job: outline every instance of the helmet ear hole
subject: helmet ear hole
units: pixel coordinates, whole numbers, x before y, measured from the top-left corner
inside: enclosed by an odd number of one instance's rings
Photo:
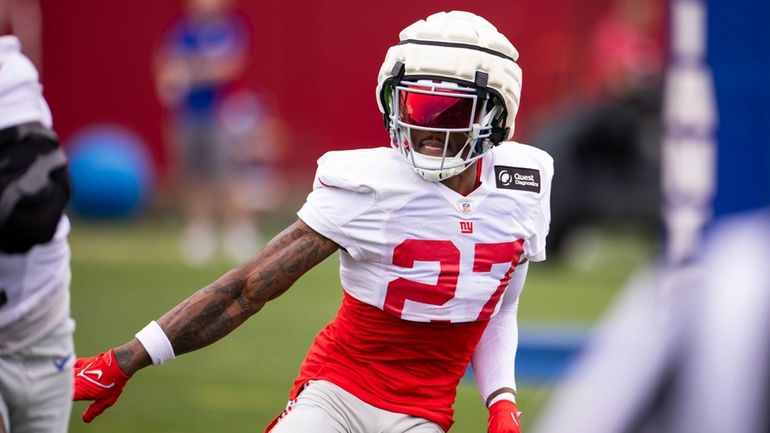
[[[500,105],[496,97],[492,96],[487,99],[485,107],[485,112],[490,113],[496,106]],[[498,112],[495,116],[493,120],[493,125],[497,125],[498,122],[501,118],[501,113],[505,110],[503,109]]]
[[[506,107],[503,101],[496,95],[492,94],[487,103],[487,113],[496,107],[499,107],[499,109],[495,115],[491,123],[493,127],[502,127],[508,115]]]

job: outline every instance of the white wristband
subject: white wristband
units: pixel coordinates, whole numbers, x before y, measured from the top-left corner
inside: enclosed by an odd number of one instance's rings
[[[510,392],[504,392],[494,397],[489,403],[489,407],[490,407],[495,403],[502,400],[506,400],[511,401],[515,403],[516,402],[515,398],[515,394],[514,394]]]
[[[154,365],[160,365],[172,360],[175,358],[174,350],[168,338],[156,321],[152,321],[140,331],[134,335],[144,347],[151,359]]]

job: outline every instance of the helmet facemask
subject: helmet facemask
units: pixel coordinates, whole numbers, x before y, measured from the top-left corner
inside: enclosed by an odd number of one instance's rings
[[[391,145],[396,148],[418,174],[430,181],[441,181],[461,173],[497,144],[493,134],[502,116],[502,105],[495,102],[495,96],[488,91],[450,81],[425,79],[415,80],[406,79],[389,86],[389,128],[391,135]],[[430,145],[423,145],[419,140],[426,140],[430,136]]]
[[[418,174],[431,181],[441,181],[461,173],[493,147],[512,137],[521,94],[522,72],[516,61],[520,55],[508,39],[484,18],[465,11],[448,11],[435,13],[404,28],[399,34],[399,42],[388,49],[378,75],[376,93],[378,107],[392,138],[392,143]],[[419,104],[424,110],[408,111],[409,101],[403,99],[402,94],[419,95],[429,98],[438,98],[438,102]],[[429,146],[414,140],[434,132],[441,135],[443,140],[433,138]],[[463,145],[458,146],[456,134],[466,134]],[[441,113],[430,115],[432,109]],[[471,102],[456,102],[466,98]]]

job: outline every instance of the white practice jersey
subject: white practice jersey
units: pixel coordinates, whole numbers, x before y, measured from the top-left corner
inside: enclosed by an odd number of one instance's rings
[[[4,301],[0,308],[0,354],[12,353],[44,335],[69,315],[70,250],[66,239],[71,226],[66,216],[62,216],[54,236],[49,242],[37,245],[24,254],[0,254],[0,288]],[[42,95],[42,87],[39,83],[37,71],[31,62],[21,53],[19,40],[14,36],[0,36],[0,129],[28,122],[39,122],[48,128],[52,125],[51,113]]]
[[[0,354],[10,353],[34,341],[45,334],[70,314],[69,287],[71,277],[70,266],[70,250],[67,239],[71,224],[66,216],[62,216],[54,236],[48,243],[36,245],[24,254],[8,254],[0,253],[0,288],[4,291],[6,303],[0,307]]]
[[[513,142],[506,142],[494,148],[481,159],[480,186],[466,197],[437,182],[429,182],[418,176],[392,147],[329,152],[320,158],[313,190],[298,215],[308,226],[342,246],[340,275],[343,288],[354,298],[408,321],[461,323],[488,319],[495,314],[514,267],[522,260],[541,261],[545,259],[545,243],[550,217],[550,188],[554,164],[547,153],[530,146]]]
[[[38,73],[34,66],[20,51],[20,43],[17,37],[10,35],[0,36],[0,129],[28,122],[37,121],[48,127],[52,127],[52,119],[50,110],[42,95],[42,87],[39,81]]]

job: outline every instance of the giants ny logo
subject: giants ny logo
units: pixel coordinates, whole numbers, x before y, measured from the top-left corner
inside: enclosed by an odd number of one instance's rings
[[[473,232],[473,222],[471,221],[460,221],[459,224],[460,228],[460,232],[463,234],[472,234]]]

